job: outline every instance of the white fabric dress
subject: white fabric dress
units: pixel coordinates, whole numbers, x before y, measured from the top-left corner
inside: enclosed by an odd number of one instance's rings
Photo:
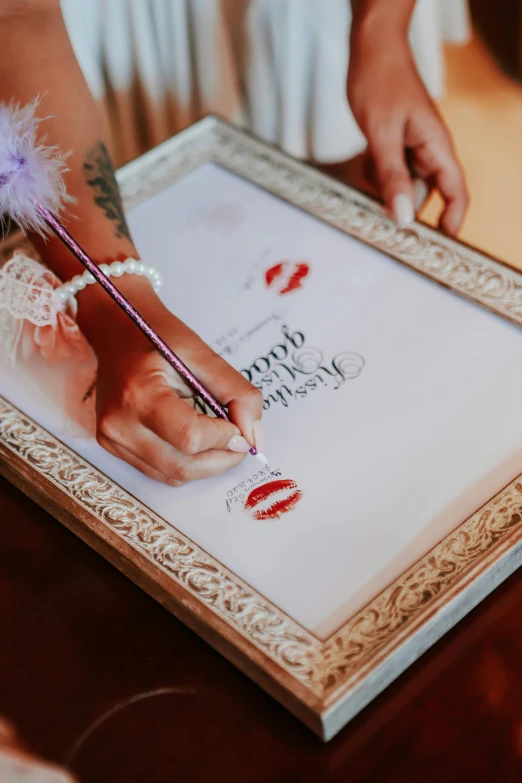
[[[345,160],[364,148],[364,142],[352,116],[346,98],[346,76],[349,53],[350,0],[88,0],[61,0],[64,16],[75,51],[94,96],[104,102],[109,114],[117,165],[123,163],[208,113],[216,113],[235,123],[246,125],[261,137],[280,146],[294,156],[329,162]],[[443,41],[464,42],[469,33],[467,0],[417,0],[411,27],[411,41],[418,68],[432,96],[441,96],[444,84],[442,48]]]

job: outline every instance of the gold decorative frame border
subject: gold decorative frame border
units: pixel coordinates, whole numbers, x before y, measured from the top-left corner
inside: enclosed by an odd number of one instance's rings
[[[244,670],[326,740],[333,736],[344,724],[520,564],[522,553],[522,476],[515,479],[323,643],[190,540],[0,396],[0,472],[36,500]],[[206,161],[212,161],[420,271],[427,276],[517,324],[522,325],[522,276],[508,267],[420,225],[399,230],[371,200],[211,116],[127,166],[117,173],[127,209],[147,198]],[[0,259],[23,241],[18,234],[0,248]]]

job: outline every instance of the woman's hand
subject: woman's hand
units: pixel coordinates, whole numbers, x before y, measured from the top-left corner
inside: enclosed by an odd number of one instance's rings
[[[220,402],[227,407],[232,423],[197,412],[192,405],[192,392],[151,344],[98,286],[92,286],[79,294],[79,324],[94,348],[99,361],[96,392],[97,414],[97,440],[103,447],[150,477],[173,486],[219,474],[238,465],[252,445],[263,451],[262,394],[225,361],[216,354],[192,331],[164,307],[145,278],[128,276],[119,279],[119,286],[154,328]]]
[[[363,15],[360,20],[355,19],[352,27],[350,61],[348,79],[348,98],[356,120],[368,142],[369,173],[377,186],[377,190],[396,219],[404,225],[414,219],[415,205],[419,203],[418,190],[414,185],[414,179],[423,180],[429,188],[437,188],[446,203],[440,219],[440,227],[449,234],[455,235],[461,226],[468,204],[468,196],[462,169],[457,159],[449,133],[417,72],[405,31],[391,30],[371,19],[371,25]]]

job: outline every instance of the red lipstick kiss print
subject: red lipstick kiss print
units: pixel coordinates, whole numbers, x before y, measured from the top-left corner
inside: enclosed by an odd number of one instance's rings
[[[245,510],[249,511],[256,520],[261,521],[278,519],[284,514],[293,509],[302,497],[302,492],[298,489],[295,481],[286,479],[281,479],[266,483],[252,490],[246,500],[244,506]]]
[[[306,262],[300,262],[284,260],[269,268],[265,273],[265,282],[267,287],[279,295],[283,295],[291,293],[301,288],[304,281],[310,273],[310,265]]]

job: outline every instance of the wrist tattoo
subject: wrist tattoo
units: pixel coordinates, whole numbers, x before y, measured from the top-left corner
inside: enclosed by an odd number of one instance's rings
[[[83,168],[87,183],[94,191],[94,201],[105,212],[106,218],[115,224],[116,237],[125,238],[131,241],[130,232],[126,220],[120,193],[115,177],[109,153],[104,143],[100,141],[88,152]]]
[[[84,403],[91,398],[96,388],[97,380],[97,374],[96,372],[94,379],[88,388],[82,399],[83,404]]]

